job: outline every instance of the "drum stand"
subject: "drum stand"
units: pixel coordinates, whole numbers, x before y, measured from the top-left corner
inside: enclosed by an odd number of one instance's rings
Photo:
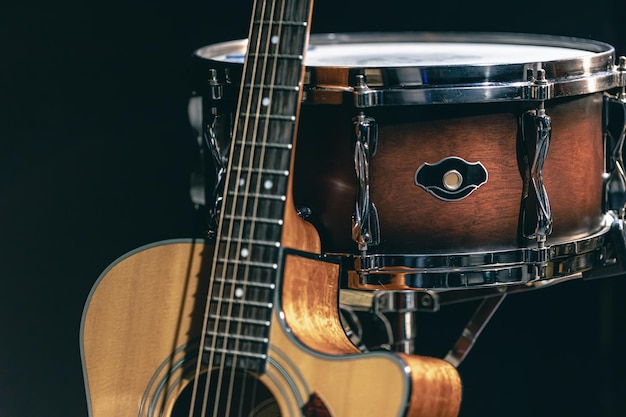
[[[343,289],[340,293],[340,305],[346,332],[353,342],[363,351],[378,350],[386,350],[410,354],[415,354],[415,342],[417,334],[417,312],[438,312],[443,307],[458,303],[481,300],[479,304],[454,344],[443,359],[457,368],[468,355],[476,341],[507,295],[543,288],[576,279],[591,279],[608,277],[626,273],[626,235],[623,228],[615,227],[612,232],[613,237],[620,243],[616,263],[607,263],[606,267],[575,275],[517,285],[466,290],[435,291],[423,290],[382,290],[370,291]],[[383,328],[374,335],[367,335],[367,328]],[[366,321],[372,319],[378,322],[376,327]]]

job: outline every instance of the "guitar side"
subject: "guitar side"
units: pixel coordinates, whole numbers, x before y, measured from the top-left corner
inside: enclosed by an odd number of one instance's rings
[[[84,312],[81,328],[81,352],[91,417],[170,417],[177,401],[193,379],[209,276],[213,247],[200,242],[176,241],[157,244],[136,251],[116,262],[101,276],[91,293]],[[336,311],[338,265],[316,259],[287,254],[285,261],[282,287],[278,294],[271,332],[267,372],[257,378],[266,386],[275,402],[260,403],[248,414],[253,417],[277,416],[312,416],[371,417],[390,416],[457,416],[461,392],[458,376],[451,366],[437,359],[384,353],[360,353],[344,334]]]

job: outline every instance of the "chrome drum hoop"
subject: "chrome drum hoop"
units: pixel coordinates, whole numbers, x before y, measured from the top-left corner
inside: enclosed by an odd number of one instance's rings
[[[306,70],[302,101],[307,104],[346,104],[361,108],[384,106],[432,104],[451,104],[526,101],[543,101],[561,97],[569,97],[609,90],[624,85],[624,77],[615,64],[615,52],[613,46],[599,41],[559,36],[507,33],[392,33],[312,34],[310,40],[310,48],[305,58]],[[403,61],[380,64],[373,55],[373,62],[364,61],[344,63],[325,60],[322,51],[341,47],[346,49],[371,46],[385,49],[385,43],[404,46],[441,44],[454,45],[476,45],[551,48],[573,51],[571,56],[564,58],[550,57],[494,63],[468,60],[463,63],[451,64],[447,62],[426,65],[410,61],[416,57],[399,57]],[[241,39],[206,46],[195,51],[193,58],[200,68],[218,69],[218,81],[231,89],[230,79],[222,80],[222,73],[239,74],[247,47],[247,40]],[[533,78],[539,70],[545,71],[545,81],[539,83]],[[322,57],[316,61],[313,56],[319,52]],[[206,71],[200,71],[202,77]]]
[[[353,289],[408,290],[446,290],[497,287],[524,284],[576,275],[604,265],[610,243],[609,233],[616,222],[622,223],[612,211],[605,215],[602,228],[594,234],[569,242],[552,244],[542,249],[532,247],[490,252],[479,252],[444,254],[389,254],[345,255],[354,258],[354,269],[348,271],[348,287]]]
[[[348,67],[347,84],[335,83],[315,83],[320,73],[327,74],[332,67],[338,74],[347,69],[338,65],[334,67],[307,65],[306,79],[312,81],[305,84],[304,103],[345,103],[360,108],[383,106],[433,104],[454,104],[523,101],[540,101],[605,91],[622,85],[622,77],[615,64],[615,52],[613,46],[602,42],[570,37],[530,34],[502,33],[416,33],[395,34],[381,33],[334,34],[318,34],[311,37],[311,48],[334,45],[348,46],[369,43],[373,45],[389,43],[456,44],[480,44],[541,47],[554,47],[580,51],[580,56],[560,59],[550,58],[540,61],[520,61],[512,63],[490,63],[470,62],[466,64],[415,65],[377,66],[372,64],[352,65]],[[545,71],[545,80],[540,83],[534,78],[538,70]]]

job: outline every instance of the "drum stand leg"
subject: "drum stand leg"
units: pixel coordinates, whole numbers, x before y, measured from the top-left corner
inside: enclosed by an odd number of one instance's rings
[[[505,292],[496,296],[485,298],[481,303],[464,329],[454,345],[444,359],[457,368],[468,354],[482,331],[502,302],[506,296]]]

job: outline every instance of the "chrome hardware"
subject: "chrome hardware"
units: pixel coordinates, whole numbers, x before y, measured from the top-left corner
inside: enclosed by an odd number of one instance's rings
[[[623,147],[626,134],[626,95],[623,90],[614,96],[605,97],[604,107],[605,115],[605,134],[606,160],[605,189],[605,209],[616,210],[620,212],[624,212],[626,201],[626,169],[624,163]],[[621,62],[620,65],[626,65],[626,62]]]
[[[483,330],[503,301],[507,295],[503,291],[500,295],[493,297],[488,297],[483,300],[464,329],[453,347],[443,359],[447,361],[457,368],[467,356]]]
[[[208,207],[208,229],[207,234],[209,238],[213,238],[217,230],[218,220],[222,202],[225,177],[228,165],[228,160],[230,149],[233,122],[231,113],[219,114],[217,107],[211,107],[204,130],[205,147],[210,151],[214,164],[214,172],[215,178],[212,190],[207,190],[207,195],[212,196],[214,200],[213,205]]]
[[[347,287],[354,289],[381,289],[452,290],[467,290],[473,288],[498,288],[504,286],[524,285],[583,274],[593,269],[601,270],[614,260],[614,256],[610,254],[612,247],[623,242],[612,243],[615,239],[611,231],[622,222],[615,213],[610,212],[605,215],[602,229],[591,235],[568,242],[559,242],[545,245],[540,251],[537,247],[524,247],[492,252],[485,251],[481,252],[430,254],[379,254],[353,255],[354,269],[347,272]],[[541,264],[541,271],[533,267]]]
[[[210,69],[209,71],[208,86],[207,90],[208,94],[208,98],[212,100],[221,100],[223,97],[223,84],[218,81],[217,75],[217,71],[214,69]]]
[[[361,74],[357,74],[359,75],[356,75],[356,81],[355,90],[361,91],[365,91],[369,89],[366,82],[365,75]]]
[[[527,80],[529,83],[525,90],[525,99],[532,100],[544,101],[552,99],[554,95],[553,83],[549,82],[546,78],[546,73],[544,69],[538,69],[535,71],[531,69],[527,69]]]
[[[618,60],[617,73],[618,71],[618,86],[622,87],[621,95],[623,96],[626,95],[625,86],[626,88],[626,56],[620,56]]]
[[[459,172],[454,169],[445,173],[442,179],[443,187],[450,191],[454,191],[458,190],[461,186],[463,182],[463,175]]]
[[[479,62],[456,65],[446,65],[446,60],[434,65],[423,64],[419,58],[407,56],[397,65],[379,64],[378,60],[368,60],[363,56],[346,64],[329,59],[322,65],[309,61],[313,53],[307,54],[306,82],[303,86],[303,99],[306,104],[329,103],[355,105],[359,108],[382,106],[508,102],[529,101],[531,95],[541,96],[544,87],[531,85],[526,78],[527,70],[541,65],[545,72],[545,77],[552,85],[549,89],[551,98],[570,97],[606,91],[617,86],[619,75],[614,64],[615,50],[611,45],[593,40],[541,35],[492,33],[388,33],[332,33],[311,35],[310,45],[318,51],[330,48],[334,45],[354,45],[358,47],[388,43],[406,45],[413,43],[483,43],[499,45],[527,45],[565,48],[577,51],[582,55],[536,62],[521,59],[510,62],[475,65]],[[235,40],[199,48],[193,55],[202,65],[207,61],[215,68],[230,68],[234,74],[239,71],[245,57],[247,40]],[[355,83],[355,74],[364,74],[368,88],[358,88],[359,82]],[[340,77],[329,81],[326,75],[330,72],[348,72],[349,77]],[[626,85],[626,78],[622,72],[620,85]]]
[[[356,77],[356,84],[353,88],[356,94],[354,96],[354,105],[358,108],[362,108],[378,106],[382,104],[380,101],[382,98],[380,94],[376,91],[371,89],[370,88],[367,83],[366,76],[363,74],[357,74]]]
[[[526,153],[527,185],[527,190],[522,202],[521,233],[524,238],[537,240],[539,250],[544,247],[547,236],[551,234],[552,228],[552,216],[548,196],[543,182],[542,171],[548,150],[551,136],[551,119],[546,113],[542,101],[536,110],[529,110],[520,117],[520,138]]]
[[[470,163],[461,158],[455,157],[448,157],[434,164],[423,163],[415,172],[415,184],[421,187],[434,196],[444,201],[457,201],[465,198],[474,191],[487,182],[488,176],[487,170],[482,163],[478,162]]]
[[[212,238],[216,228],[223,186],[222,178],[226,168],[231,139],[232,121],[230,93],[231,82],[229,68],[223,68],[218,70],[211,68],[198,81],[188,106],[188,113],[190,124],[197,135],[199,157],[195,162],[191,173],[190,192],[192,201],[201,214],[203,219],[202,231],[208,238]],[[210,173],[210,167],[215,169]]]
[[[304,206],[299,206],[297,207],[296,208],[296,212],[298,216],[302,219],[307,220],[311,217],[312,213],[312,212],[311,208]]]
[[[374,119],[366,116],[362,112],[352,119],[355,128],[354,159],[356,175],[358,183],[355,210],[352,221],[352,238],[357,243],[359,251],[366,251],[369,246],[377,245],[380,241],[379,222],[377,211],[375,206],[370,200],[369,168],[369,164],[376,151],[378,136],[377,124]]]
[[[389,350],[410,354],[414,352],[414,346],[416,335],[416,314],[419,309],[416,295],[414,291],[377,291],[374,296],[373,310],[375,314],[384,322],[389,330],[390,336]]]

